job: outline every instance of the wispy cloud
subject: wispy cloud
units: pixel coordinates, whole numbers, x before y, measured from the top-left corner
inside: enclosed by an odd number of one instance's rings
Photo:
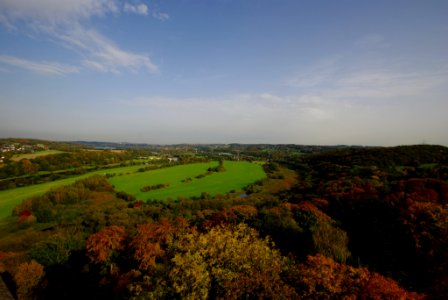
[[[302,69],[297,72],[292,76],[286,79],[285,84],[292,87],[303,88],[312,88],[320,85],[325,84],[330,81],[337,77],[337,73],[339,68],[339,58],[337,57],[325,59],[311,66],[306,67]]]
[[[331,91],[327,91],[337,97],[378,98],[383,98],[402,97],[406,96],[411,97],[421,96],[436,88],[448,84],[448,69],[444,70],[417,71],[411,72],[407,72],[403,70],[398,70],[391,68],[385,68],[378,70],[365,70],[347,73],[336,81]]]
[[[447,122],[442,112],[448,109],[446,98],[448,82],[448,60],[435,60],[430,57],[417,60],[404,54],[395,55],[396,49],[381,35],[368,35],[348,45],[345,50],[312,64],[305,65],[283,81],[289,92],[296,95],[295,99],[315,99],[296,109],[289,107],[302,122],[295,121],[294,124],[301,124],[309,128],[318,129],[317,133],[323,142],[336,141],[340,143],[353,140],[358,140],[365,144],[381,143],[385,144],[416,143],[415,133],[419,131],[422,137],[437,137],[441,139],[444,135],[442,128],[446,127]],[[304,132],[302,136],[309,134]]]
[[[26,70],[28,70],[39,74],[48,75],[62,75],[72,73],[79,73],[79,68],[74,66],[66,65],[53,62],[36,62],[28,60],[22,59],[16,57],[4,55],[0,55],[0,62],[6,64]]]
[[[162,21],[166,21],[170,19],[170,16],[166,13],[158,12],[156,11],[152,13],[152,15],[153,17]]]
[[[387,44],[382,36],[372,35],[361,39],[355,43],[353,47],[344,54],[340,54],[329,59],[323,59],[313,65],[305,67],[285,80],[286,85],[296,89],[299,94],[304,93],[335,100],[354,99],[380,99],[402,97],[415,97],[424,95],[433,90],[448,85],[448,62],[442,63],[437,66],[414,66],[412,61],[402,57],[394,59],[392,55],[385,59],[381,48],[375,46]]]
[[[106,1],[100,0],[73,0],[69,1],[49,0],[34,1],[28,0],[5,0],[0,2],[0,24],[10,29],[18,30],[16,24],[26,24],[27,30],[31,30],[35,33],[45,35],[71,49],[82,56],[81,63],[84,67],[89,68],[95,71],[118,73],[129,71],[135,72],[142,70],[152,73],[159,71],[157,65],[153,63],[149,55],[126,50],[122,48],[89,26],[89,20],[94,17],[105,16],[109,14],[132,13],[145,16],[149,14],[148,6],[141,2],[135,2],[122,4],[117,0]],[[169,19],[168,15],[155,11],[151,14],[158,19]]]
[[[311,96],[283,96],[271,93],[247,93],[245,94],[235,94],[217,97],[182,98],[170,97],[142,97],[131,100],[122,101],[120,105],[123,111],[134,116],[141,128],[148,128],[149,124],[157,124],[155,133],[162,134],[168,140],[176,136],[178,142],[181,135],[185,140],[212,141],[214,136],[219,136],[221,142],[228,141],[260,142],[268,140],[274,143],[283,143],[293,140],[299,142],[300,136],[305,144],[307,140],[312,140],[318,129],[334,121],[339,111],[345,108],[341,105],[327,102],[322,98]]]
[[[73,0],[69,1],[49,0],[31,1],[33,0],[2,0],[0,3],[0,14],[2,17],[0,20],[8,20],[11,24],[18,20],[28,21],[31,22],[48,23],[52,24],[61,23],[69,21],[77,21],[83,19],[88,19],[93,16],[101,16],[110,13],[116,13],[119,11],[119,7],[116,1],[86,0]]]
[[[318,97],[306,96],[283,96],[267,93],[260,93],[258,94],[237,94],[212,98],[180,98],[158,97],[142,97],[129,101],[124,102],[125,106],[137,107],[142,111],[155,113],[157,111],[162,112],[161,117],[168,113],[174,116],[182,116],[182,121],[195,123],[199,120],[210,119],[212,123],[221,122],[223,125],[227,123],[238,124],[245,122],[263,123],[267,120],[274,121],[281,123],[287,119],[296,118],[294,117],[315,121],[319,121],[332,118],[331,113],[328,109],[328,104]]]
[[[85,58],[82,62],[84,66],[97,71],[104,72],[120,73],[125,70],[136,72],[141,69],[154,73],[158,72],[158,68],[147,55],[134,53],[122,49],[106,38],[94,30],[88,30],[81,26],[77,26],[71,30],[57,31],[53,31],[53,35],[66,45],[81,51],[85,54]]]
[[[144,4],[142,3],[135,5],[129,3],[125,3],[124,6],[124,11],[128,13],[133,13],[141,15],[148,15],[148,7]]]

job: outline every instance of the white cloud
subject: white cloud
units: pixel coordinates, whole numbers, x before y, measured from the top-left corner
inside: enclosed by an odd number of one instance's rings
[[[129,13],[133,13],[141,15],[148,15],[148,7],[144,4],[143,3],[135,5],[129,3],[125,3],[124,6],[124,11]]]
[[[166,21],[170,19],[170,17],[167,13],[157,12],[158,11],[152,13],[152,15],[153,17],[162,21]]]
[[[83,66],[96,71],[118,73],[125,71],[135,72],[142,70],[154,73],[158,71],[158,67],[154,64],[148,55],[125,50],[120,47],[93,29],[89,28],[89,19],[96,16],[104,16],[108,14],[118,14],[122,8],[125,12],[148,15],[148,7],[142,3],[119,5],[119,1],[113,0],[73,0],[69,1],[47,0],[34,1],[30,0],[2,0],[0,4],[0,23],[9,28],[15,28],[16,23],[21,22],[36,33],[44,35],[69,48],[83,57],[81,61]]]
[[[47,75],[61,75],[71,73],[79,73],[79,68],[72,66],[60,64],[53,62],[36,62],[28,60],[22,59],[16,57],[4,55],[0,55],[0,62],[6,64],[10,65],[27,70],[40,74]]]
[[[57,32],[53,34],[67,45],[83,51],[87,57],[83,61],[84,66],[97,71],[119,73],[123,70],[128,70],[136,72],[140,69],[144,69],[150,72],[154,73],[158,71],[158,67],[152,62],[149,56],[125,51],[120,48],[99,33],[93,30],[87,30],[79,25],[76,30],[66,31],[61,33]]]
[[[99,16],[111,13],[118,12],[118,8],[115,1],[89,0],[72,0],[68,1],[52,0],[41,0],[37,1],[29,0],[2,0],[0,3],[0,14],[3,18],[13,22],[16,20],[28,20],[32,19],[33,21],[49,23],[58,23],[89,18],[93,16]]]

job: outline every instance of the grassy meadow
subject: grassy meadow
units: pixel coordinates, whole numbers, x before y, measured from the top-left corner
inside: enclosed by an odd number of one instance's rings
[[[162,200],[169,198],[175,199],[180,196],[187,197],[200,196],[202,192],[206,192],[211,195],[222,194],[226,193],[232,190],[240,190],[247,185],[265,177],[266,176],[261,165],[247,162],[226,161],[224,164],[225,172],[215,172],[209,175],[199,179],[194,177],[206,173],[208,168],[217,166],[218,162],[206,163],[200,163],[183,165],[146,172],[114,177],[109,180],[115,187],[116,191],[123,191],[133,195],[138,199],[144,201],[153,199]],[[143,192],[139,190],[143,187],[158,184],[169,184],[169,187],[148,192]],[[191,182],[181,182],[187,178],[191,178]]]
[[[6,217],[10,215],[13,208],[23,200],[33,196],[42,194],[51,189],[61,186],[73,184],[76,181],[94,175],[103,175],[111,173],[119,174],[123,174],[135,172],[143,166],[138,165],[136,166],[130,166],[99,170],[76,176],[51,182],[33,185],[0,191],[0,218]]]
[[[17,154],[12,157],[11,160],[15,161],[19,161],[23,159],[33,159],[40,156],[44,156],[48,155],[64,153],[63,151],[55,150],[46,150],[44,151],[40,151],[33,153],[21,154]]]
[[[13,208],[22,201],[30,197],[42,194],[51,189],[65,185],[69,185],[78,180],[94,175],[116,174],[117,176],[108,179],[115,187],[117,191],[124,191],[135,196],[141,200],[157,199],[162,200],[169,197],[174,199],[180,196],[190,197],[195,196],[200,196],[202,192],[207,192],[211,195],[221,194],[234,190],[238,190],[251,183],[257,180],[266,177],[261,165],[247,162],[240,162],[226,161],[224,165],[226,171],[219,173],[213,173],[200,179],[194,178],[195,176],[206,173],[208,168],[218,166],[217,162],[182,165],[166,168],[143,172],[137,172],[142,166],[140,165],[114,168],[90,172],[85,174],[51,182],[6,190],[0,192],[0,219],[10,215]],[[162,189],[146,192],[141,192],[140,189],[145,186],[159,184],[164,184],[168,183],[170,187]],[[188,177],[192,178],[191,182],[181,182]]]

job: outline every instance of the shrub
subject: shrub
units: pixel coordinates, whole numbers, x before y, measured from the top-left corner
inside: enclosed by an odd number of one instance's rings
[[[34,291],[38,286],[45,274],[44,271],[43,266],[36,262],[37,261],[32,260],[31,262],[27,262],[20,264],[14,275],[14,279],[17,287],[17,295],[18,299],[31,299]]]

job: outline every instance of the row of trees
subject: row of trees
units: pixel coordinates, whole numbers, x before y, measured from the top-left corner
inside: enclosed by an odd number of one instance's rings
[[[119,163],[133,158],[134,156],[131,152],[93,151],[79,151],[75,152],[69,152],[40,156],[33,159],[23,159],[19,161],[11,161],[0,169],[0,179],[35,174],[40,171],[47,171],[51,172],[88,166],[100,166]]]

